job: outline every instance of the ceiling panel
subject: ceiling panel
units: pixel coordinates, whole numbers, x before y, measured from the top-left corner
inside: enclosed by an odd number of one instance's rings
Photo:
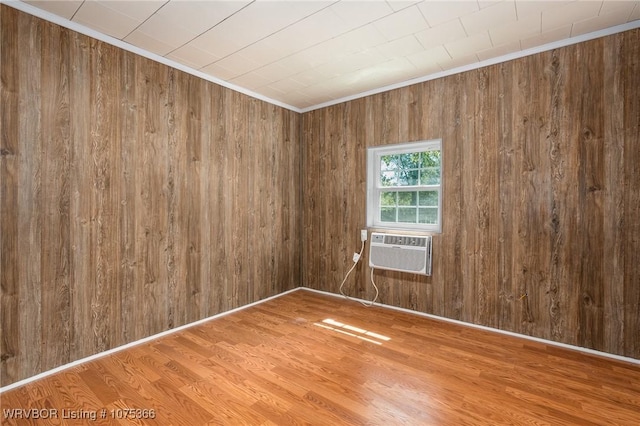
[[[126,38],[122,39],[127,43],[142,49],[156,54],[162,56],[164,56],[171,52],[175,47],[175,45],[166,42],[152,35],[142,31],[136,31],[130,34]]]
[[[476,12],[464,15],[459,18],[468,35],[473,35],[517,20],[515,1],[509,0],[493,4]]]
[[[79,8],[83,4],[84,0],[59,0],[61,1],[53,0],[27,0],[23,2],[30,5],[66,19],[71,19]]]
[[[477,33],[472,36],[459,40],[445,44],[445,47],[453,59],[476,55],[476,52],[488,49],[493,46],[487,31],[481,33]]]
[[[452,1],[444,7],[443,6],[442,2],[434,1],[428,1],[426,2],[422,2],[417,5],[428,23],[432,27],[454,20],[459,21],[459,17],[467,15],[481,10],[477,1]]]
[[[166,2],[162,1],[147,1],[143,2],[129,1],[94,1],[84,4],[77,12],[74,17],[74,20],[79,23],[98,30],[108,35],[119,39],[123,39],[139,26],[149,16],[159,9]]]
[[[390,14],[394,11],[388,2],[384,1],[380,1],[374,2],[370,1],[366,2],[358,1],[338,1],[331,4],[331,9],[334,13],[345,21],[349,23],[352,28],[356,28],[376,21]]]
[[[571,35],[572,25],[566,25],[566,26],[543,32],[539,35],[534,36],[525,38],[520,41],[521,48],[524,50],[534,49],[539,46],[545,45],[560,40],[568,39]]]
[[[116,38],[121,39],[125,37],[141,23],[125,15],[119,13],[97,2],[89,7],[84,8],[76,15],[76,22],[96,29],[103,33]]]
[[[375,27],[390,41],[412,34],[423,31],[429,27],[426,21],[416,4],[407,8],[388,15],[374,22]]]
[[[572,34],[574,36],[604,29],[616,25],[616,23],[629,20],[634,9],[634,6],[633,2],[609,2],[603,4],[598,16],[591,16],[583,20],[573,23]],[[639,7],[635,9],[640,9]]]
[[[598,16],[602,5],[602,1],[574,1],[561,6],[550,8],[542,12],[542,31],[547,31],[561,27],[593,17]]]
[[[517,0],[515,3],[516,13],[519,19],[529,16],[539,16],[544,11],[555,8],[559,8],[575,0],[565,0],[550,1],[528,0]]]
[[[417,33],[415,35],[425,49],[429,49],[437,46],[441,46],[447,43],[466,38],[468,36],[459,19],[455,19]]]
[[[428,50],[424,50],[420,52],[410,55],[406,58],[420,70],[428,70],[429,75],[430,74],[443,71],[439,64],[451,60],[451,56],[445,48],[444,46],[438,46]]]
[[[192,43],[188,43],[166,55],[166,57],[177,62],[198,70],[222,58],[223,56],[215,53],[210,49],[204,49],[197,46]]]
[[[495,26],[489,29],[489,34],[493,45],[498,46],[535,36],[541,34],[541,15],[539,14],[529,16],[525,16],[521,19],[508,22]]]
[[[506,42],[503,44],[483,50],[477,52],[476,55],[480,61],[488,61],[493,58],[508,55],[513,53],[519,51],[521,47],[520,43],[517,39],[516,41]]]
[[[611,32],[640,27],[640,1],[592,0],[472,0],[447,1],[427,0],[228,0],[145,0],[25,1],[9,0],[7,4],[123,47],[149,52],[149,56],[181,68],[253,95],[296,110],[306,110],[421,80],[502,60],[556,46],[587,39],[595,31],[606,30]]]
[[[383,44],[377,46],[375,49],[388,59],[392,59],[398,57],[405,57],[424,50],[424,48],[415,35],[411,34],[402,38]]]

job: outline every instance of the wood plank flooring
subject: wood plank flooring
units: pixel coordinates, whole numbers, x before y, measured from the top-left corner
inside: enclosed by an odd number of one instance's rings
[[[379,307],[366,308],[359,303],[301,289],[260,304],[66,370],[1,394],[2,425],[61,424],[239,425],[340,425],[512,425],[516,424],[559,425],[640,425],[640,366],[518,338],[456,325]],[[35,415],[49,419],[8,419],[8,415]]]

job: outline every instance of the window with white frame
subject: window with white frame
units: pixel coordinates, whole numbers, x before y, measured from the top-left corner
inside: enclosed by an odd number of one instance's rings
[[[441,232],[442,182],[442,174],[441,170],[442,160],[441,139],[368,148],[367,157],[368,180],[367,207],[367,226],[376,228],[405,229],[422,231]]]

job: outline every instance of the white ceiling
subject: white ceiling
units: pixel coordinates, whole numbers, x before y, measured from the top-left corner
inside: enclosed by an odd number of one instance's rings
[[[224,1],[162,0],[127,1],[119,0],[22,0],[30,5],[61,18],[73,29],[89,29],[88,35],[107,35],[103,39],[133,46],[187,70],[298,111],[304,111],[418,80],[423,80],[541,50],[541,46],[564,41],[614,27],[613,32],[640,25],[640,1],[588,0],[561,1],[525,0],[420,1],[382,0],[303,0],[294,1],[238,0]]]

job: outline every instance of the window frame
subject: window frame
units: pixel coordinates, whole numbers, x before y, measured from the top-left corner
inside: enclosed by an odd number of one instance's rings
[[[367,147],[367,226],[371,228],[390,230],[404,230],[437,233],[442,233],[443,162],[442,138],[389,145]],[[440,183],[436,185],[390,186],[382,186],[380,178],[381,174],[381,156],[394,155],[431,151],[440,151]],[[429,224],[398,222],[381,222],[381,194],[386,191],[410,192],[427,191],[437,191],[438,195],[437,212],[437,224]]]

